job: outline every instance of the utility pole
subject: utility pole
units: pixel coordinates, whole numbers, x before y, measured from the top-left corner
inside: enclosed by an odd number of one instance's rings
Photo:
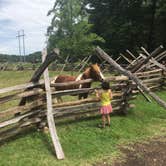
[[[18,31],[18,36],[15,37],[18,37],[19,50],[20,59],[20,63],[22,61],[21,54],[21,45],[20,40],[21,34],[20,36],[20,31]]]
[[[23,30],[19,31],[18,32],[18,36],[15,37],[18,37],[19,48],[20,62],[23,61],[21,62],[25,62],[25,43],[24,36],[25,38],[24,30]],[[22,56],[22,45],[23,47],[23,59]],[[21,36],[22,38],[22,43],[21,40]],[[22,35],[21,33],[22,32]]]
[[[24,36],[25,38],[24,30],[22,30],[23,43],[23,49],[24,59],[24,63],[26,61],[25,54],[25,43]]]

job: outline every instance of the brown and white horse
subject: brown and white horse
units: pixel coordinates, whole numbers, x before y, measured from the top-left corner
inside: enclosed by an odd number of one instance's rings
[[[101,71],[99,66],[97,65],[99,64],[92,64],[92,65],[85,69],[85,71],[78,76],[76,78],[75,76],[63,75],[56,76],[54,80],[50,83],[67,83],[67,82],[83,80],[88,79],[93,79],[95,81],[103,81],[104,79],[104,77]],[[84,88],[90,88],[91,84],[91,81],[90,83],[86,83],[79,85],[74,85],[70,86],[72,85],[61,87],[56,87],[55,89],[56,91],[65,90],[73,89]],[[86,98],[88,97],[88,93],[82,93],[84,94],[79,94],[79,99]],[[58,98],[58,102],[61,101],[62,103],[62,100],[59,96]]]

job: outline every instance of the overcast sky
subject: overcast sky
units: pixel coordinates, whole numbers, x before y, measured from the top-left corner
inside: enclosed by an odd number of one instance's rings
[[[49,9],[51,9],[55,0],[0,0],[0,53],[15,54],[19,54],[18,45],[18,38],[16,38],[18,31],[24,29],[25,33],[25,40],[26,54],[28,54],[37,51],[41,51],[44,46],[45,36],[47,28],[50,23],[51,18],[46,16]]]

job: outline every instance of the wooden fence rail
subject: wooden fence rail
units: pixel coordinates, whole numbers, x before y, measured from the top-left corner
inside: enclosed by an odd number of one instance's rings
[[[17,106],[4,110],[0,110],[0,141],[2,141],[25,130],[40,124],[41,122],[46,121],[46,102],[45,98],[46,94],[43,88],[44,82],[42,79],[39,83],[33,84],[35,83],[29,83],[11,87],[7,88],[0,89],[0,95],[1,93],[0,102],[1,105],[6,103],[10,101],[21,99],[23,97],[27,97],[31,99],[26,105],[22,106]],[[136,84],[131,80],[128,79],[128,77],[122,75],[120,76],[111,76],[106,78],[106,80],[111,82],[111,88],[113,92],[113,99],[112,103],[114,111],[120,113],[126,109],[133,106],[133,105],[128,104],[128,101],[134,99],[139,91]],[[97,115],[99,107],[99,101],[94,98],[89,98],[87,99],[53,104],[53,115],[56,119],[71,118],[75,118],[93,115]],[[147,71],[139,73],[136,73],[136,75],[149,89],[153,89],[158,88],[166,85],[165,78],[165,72],[160,69],[155,70]],[[51,84],[52,90],[52,97],[71,95],[76,95],[87,92],[91,94],[96,88],[99,89],[99,87],[87,88],[81,89],[77,89],[61,91],[54,91],[54,87],[68,85],[70,84],[62,83],[64,84]],[[74,82],[70,82],[71,85],[81,84],[89,82],[92,82],[92,79],[82,81]],[[34,88],[28,91],[22,91],[29,87]],[[8,93],[12,91],[12,94]]]

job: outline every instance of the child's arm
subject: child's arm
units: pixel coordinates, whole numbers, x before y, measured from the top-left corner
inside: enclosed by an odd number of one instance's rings
[[[96,97],[100,99],[100,95],[98,90],[95,89]]]

